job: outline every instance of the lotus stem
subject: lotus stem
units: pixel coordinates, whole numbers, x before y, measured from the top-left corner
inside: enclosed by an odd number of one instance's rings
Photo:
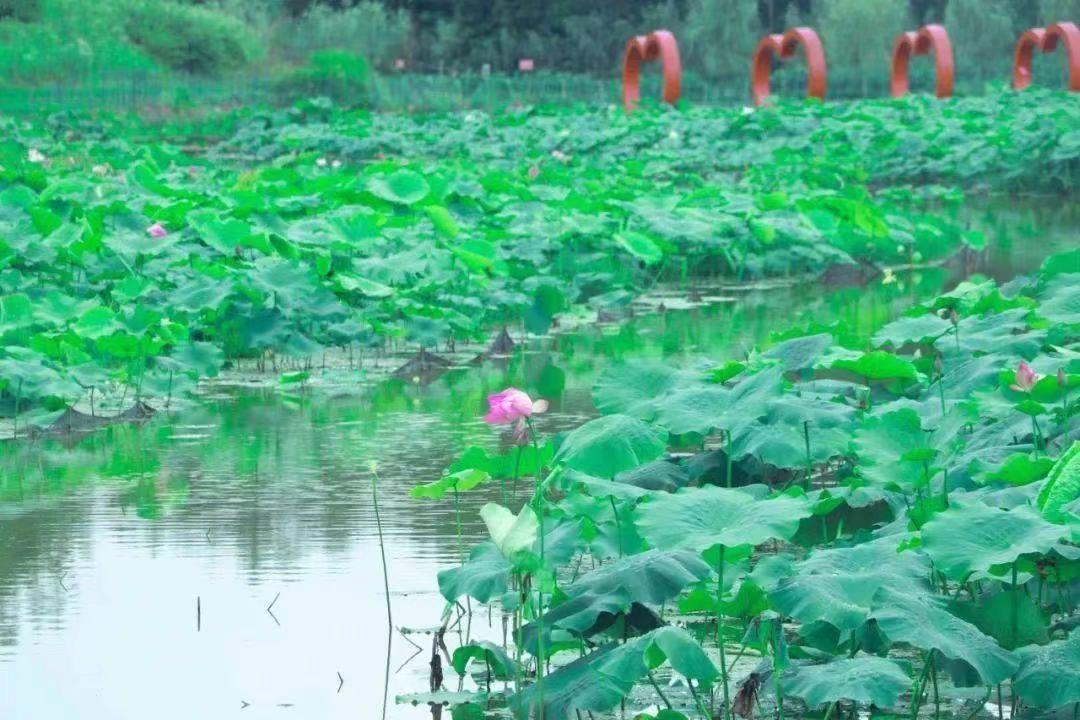
[[[534,501],[538,524],[538,535],[540,560],[542,565],[545,558],[543,510],[543,486],[541,478],[540,456],[536,434],[531,418],[526,418],[527,425],[535,455],[536,467]],[[538,699],[537,720],[543,720],[544,703],[543,698],[543,679],[545,668],[545,658],[543,616],[543,589],[537,586],[537,695]]]
[[[784,720],[784,713],[783,700],[784,700],[780,669],[778,666],[779,655],[783,630],[782,622],[778,621],[775,622],[775,636],[773,642],[773,671],[774,691],[776,698],[776,708],[778,720]]]
[[[459,491],[455,482],[453,490],[455,521],[456,542],[459,564],[464,565],[464,555],[462,543],[462,534]]]
[[[688,678],[687,683],[696,706],[700,715],[707,720],[711,720],[711,714],[706,710],[696,689],[695,688],[692,680]]]
[[[809,426],[809,422],[804,420],[803,429],[806,456],[807,470],[807,488],[809,489],[811,482],[811,478],[813,470],[813,465],[811,452]]]
[[[1018,638],[1018,617],[1019,613],[1018,600],[1018,572],[1016,560],[1012,564],[1011,580],[1012,588],[1011,617],[1011,636],[1012,649],[1017,648]]]
[[[619,556],[621,558],[623,557],[623,553],[621,533],[621,527],[617,510],[614,498],[615,497],[609,494],[609,499],[614,516],[617,535],[617,541]]]
[[[931,651],[930,658],[930,674],[932,685],[935,709],[935,720],[939,720],[941,707],[936,668],[936,664],[934,658],[933,651]]]
[[[732,488],[732,467],[733,463],[732,452],[732,438],[730,430],[725,430],[724,433],[726,451],[725,449],[726,461],[726,488]]]
[[[516,454],[515,465],[513,473],[513,488],[512,492],[516,496],[518,486],[518,482],[522,450],[522,446],[518,444]],[[502,506],[507,507],[506,486],[505,477],[500,477]]]
[[[655,679],[651,670],[647,673],[649,681],[667,708],[671,711],[672,705],[660,688]]]
[[[946,412],[946,403],[944,393],[944,385],[943,387],[944,375],[942,371],[938,377],[938,382],[937,382],[942,413],[944,415]]]
[[[928,654],[924,659],[924,663],[922,671],[914,683],[912,691],[911,714],[912,720],[916,720],[921,706],[925,688],[924,684],[928,677],[932,662]]]
[[[720,544],[717,565],[718,578],[717,583],[717,629],[716,634],[720,660],[720,667],[723,697],[722,719],[728,720],[730,703],[728,675],[726,661],[724,632],[724,617],[722,604],[723,588],[725,547]],[[730,468],[730,453],[728,457]],[[730,473],[729,475],[729,488],[730,486]]]
[[[388,575],[388,567],[385,550],[381,520],[378,504],[377,489],[378,480],[377,467],[373,461],[370,466],[372,477],[372,487],[373,505],[377,528],[384,583],[384,593],[386,604],[388,626],[392,630],[393,626]]]

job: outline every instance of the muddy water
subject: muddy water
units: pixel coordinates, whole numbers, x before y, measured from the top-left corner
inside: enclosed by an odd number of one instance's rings
[[[394,703],[397,696],[426,689],[431,636],[444,607],[434,575],[459,559],[452,505],[411,500],[408,488],[434,478],[465,445],[499,446],[506,440],[480,421],[486,394],[514,383],[550,398],[553,410],[540,421],[541,433],[558,432],[594,414],[588,388],[605,365],[623,358],[649,357],[681,360],[737,356],[795,322],[838,321],[836,332],[855,344],[912,302],[935,295],[972,270],[925,269],[863,288],[831,289],[815,285],[732,293],[729,300],[709,307],[638,318],[619,326],[591,327],[531,345],[502,365],[452,371],[426,386],[391,381],[358,395],[237,391],[205,400],[139,428],[117,427],[78,440],[2,446],[0,461],[0,716],[6,720],[118,720],[214,718],[430,718],[428,707]],[[1076,246],[1076,214],[1045,207],[975,210],[967,220],[989,233],[993,248],[977,269],[1001,279],[1033,269],[1050,250]],[[393,625],[405,631],[389,633],[373,502],[372,461],[379,465],[379,501],[389,568]],[[494,490],[464,499],[464,548],[482,536],[475,509],[498,493]],[[482,612],[473,618],[473,636],[499,637],[502,630]],[[447,686],[455,689],[457,680],[448,668]]]

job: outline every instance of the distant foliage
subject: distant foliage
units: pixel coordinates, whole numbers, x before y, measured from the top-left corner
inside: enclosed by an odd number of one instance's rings
[[[0,0],[0,85],[25,86],[60,84],[103,87],[105,96],[119,88],[145,88],[147,76],[201,82],[235,70],[250,72],[252,87],[264,88],[266,77],[285,77],[305,85],[317,71],[308,60],[313,53],[335,49],[364,56],[372,72],[395,78],[383,88],[402,84],[403,76],[426,75],[424,82],[443,82],[442,92],[458,107],[476,93],[490,92],[489,73],[515,76],[520,58],[534,59],[536,71],[525,83],[556,73],[573,74],[593,82],[616,79],[627,39],[661,27],[675,32],[683,58],[685,97],[706,97],[708,102],[746,97],[751,49],[763,34],[805,24],[817,29],[827,49],[830,99],[883,95],[887,90],[889,55],[895,33],[929,22],[945,22],[956,48],[958,94],[979,92],[987,82],[1007,83],[1015,39],[1025,28],[1065,20],[1080,22],[1080,0],[604,0],[560,0],[556,4],[519,0],[89,0]],[[774,76],[778,95],[800,93],[805,70],[799,61]],[[1062,62],[1059,54],[1036,60],[1039,82],[1059,86]],[[917,88],[925,88],[931,64],[920,61],[913,65]],[[565,82],[556,82],[542,100],[567,100]],[[462,78],[484,78],[473,86],[461,85]],[[587,100],[611,99],[605,89]],[[656,70],[646,70],[647,83],[655,83]],[[169,70],[202,77],[175,78]]]
[[[958,60],[959,71],[964,73],[967,69],[981,68],[984,76],[988,74],[999,76],[1002,82],[1007,80],[1012,61],[1012,49],[1019,31],[1014,25],[1011,13],[1010,0],[951,0],[947,8],[946,21],[954,47],[954,52]]]
[[[691,0],[688,6],[684,34],[684,52],[688,64],[699,69],[702,75],[709,78],[745,76],[750,55],[757,40],[756,17],[755,8],[744,0]],[[717,52],[717,48],[723,48],[724,52]]]
[[[310,97],[326,96],[340,103],[356,106],[370,105],[374,88],[374,78],[370,65],[363,56],[343,50],[320,50],[312,53],[306,64],[285,73],[276,81],[275,90],[282,100],[289,101]]]
[[[10,19],[22,22],[36,22],[41,19],[42,11],[40,0],[0,0],[0,20],[6,20]]]
[[[318,4],[297,19],[288,18],[280,19],[273,28],[273,47],[288,58],[303,59],[313,52],[330,49],[345,50],[363,55],[378,67],[387,68],[392,67],[394,60],[407,54],[412,31],[410,16],[404,10],[392,11],[380,3],[368,1],[339,10]]]
[[[869,94],[872,79],[887,77],[892,45],[895,35],[906,29],[909,21],[905,4],[894,0],[822,0],[820,30],[830,66],[842,68],[845,73],[858,79],[862,86],[863,95]]]
[[[1042,24],[1049,24],[1054,22],[1069,21],[1080,24],[1080,0],[1042,0],[1041,8],[1042,20]]]
[[[171,69],[196,74],[210,75],[240,68],[247,62],[255,42],[241,22],[233,17],[205,8],[163,0],[133,0],[128,4],[124,29],[131,41],[143,49],[153,58]]]

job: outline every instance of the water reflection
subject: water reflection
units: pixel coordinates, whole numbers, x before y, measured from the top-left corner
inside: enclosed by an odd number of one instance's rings
[[[452,504],[410,500],[408,488],[433,479],[468,444],[503,450],[506,440],[480,421],[486,395],[513,383],[552,400],[552,411],[539,421],[542,433],[556,432],[593,415],[590,386],[606,364],[635,356],[678,362],[702,355],[718,358],[742,355],[793,323],[830,330],[851,347],[864,346],[871,331],[914,301],[932,296],[974,269],[1003,279],[1034,268],[1050,249],[1075,245],[1075,211],[1065,204],[1053,223],[1028,211],[974,213],[966,221],[989,231],[994,250],[975,267],[925,269],[868,287],[827,290],[816,286],[741,293],[730,303],[639,318],[622,326],[590,327],[530,345],[501,364],[453,371],[425,386],[393,380],[359,396],[246,391],[204,401],[140,428],[115,427],[73,441],[0,445],[0,716],[17,720],[63,717],[97,719],[220,717],[243,711],[245,717],[273,717],[293,710],[305,717],[430,718],[429,707],[394,704],[394,696],[426,688],[431,629],[439,624],[444,604],[434,585],[436,571],[457,561]],[[380,467],[379,497],[388,558],[394,621],[407,632],[386,637],[385,601],[368,462]],[[469,545],[484,533],[476,510],[499,493],[494,489],[462,497],[463,532]],[[501,638],[499,622],[481,612],[471,623],[475,635]],[[447,686],[458,685],[448,668]]]

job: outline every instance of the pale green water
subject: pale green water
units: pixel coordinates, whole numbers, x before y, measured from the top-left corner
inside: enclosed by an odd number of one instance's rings
[[[388,637],[368,462],[375,459],[381,468],[380,503],[388,548],[394,625],[413,629],[437,626],[444,603],[436,591],[435,573],[457,561],[452,506],[409,500],[408,488],[433,479],[465,445],[499,446],[503,438],[480,420],[486,394],[514,383],[550,398],[553,410],[539,422],[543,434],[569,427],[594,414],[589,387],[604,365],[628,357],[656,357],[678,362],[698,356],[734,357],[798,321],[839,319],[844,338],[855,343],[914,301],[934,296],[966,273],[934,268],[863,288],[831,290],[818,285],[738,294],[736,301],[694,311],[639,318],[621,327],[590,328],[535,344],[505,365],[456,370],[425,386],[390,381],[369,392],[337,397],[315,392],[294,399],[271,392],[240,392],[194,405],[141,428],[119,427],[76,440],[2,446],[0,461],[0,716],[6,720],[124,720],[238,717],[379,718],[386,688],[389,718],[431,717],[428,708],[393,704],[394,695],[426,690],[430,636],[413,635],[423,654],[398,634]],[[980,269],[1001,279],[1035,268],[1046,253],[1077,244],[1075,207],[1060,203],[1004,212],[992,207],[969,216],[971,222],[990,231],[994,247]],[[483,533],[474,510],[499,492],[469,496],[463,511],[467,546]],[[501,633],[481,612],[473,621],[473,635],[495,637]],[[202,608],[201,629],[196,628],[196,597]]]

